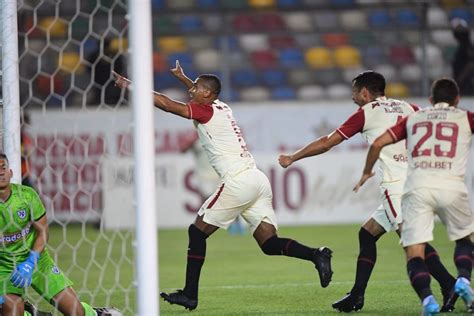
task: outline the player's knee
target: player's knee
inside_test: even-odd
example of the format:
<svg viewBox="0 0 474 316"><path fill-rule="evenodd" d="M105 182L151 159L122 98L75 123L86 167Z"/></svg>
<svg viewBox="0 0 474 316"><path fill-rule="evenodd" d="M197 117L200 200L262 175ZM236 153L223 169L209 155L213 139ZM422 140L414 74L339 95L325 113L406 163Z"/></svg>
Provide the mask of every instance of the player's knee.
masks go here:
<svg viewBox="0 0 474 316"><path fill-rule="evenodd" d="M261 246L261 249L265 255L280 255L281 253L281 246L279 240L279 238L275 235L274 235L264 242Z"/></svg>
<svg viewBox="0 0 474 316"><path fill-rule="evenodd" d="M188 229L188 232L189 240L204 240L208 237L205 233L200 230L193 224L191 224Z"/></svg>
<svg viewBox="0 0 474 316"><path fill-rule="evenodd" d="M473 245L473 244L470 238L468 237L464 238L461 239L457 240L456 241L456 247L459 247L466 248L472 251Z"/></svg>
<svg viewBox="0 0 474 316"><path fill-rule="evenodd" d="M378 238L374 236L368 231L365 228L361 227L359 231L359 241L361 245L365 245L374 244L377 242Z"/></svg>

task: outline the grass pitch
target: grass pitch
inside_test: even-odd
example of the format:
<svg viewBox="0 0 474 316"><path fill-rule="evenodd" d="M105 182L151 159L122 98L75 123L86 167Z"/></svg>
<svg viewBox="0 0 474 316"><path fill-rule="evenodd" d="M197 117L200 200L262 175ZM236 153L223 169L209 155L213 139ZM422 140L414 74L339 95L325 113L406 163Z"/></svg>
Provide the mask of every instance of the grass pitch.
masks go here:
<svg viewBox="0 0 474 316"><path fill-rule="evenodd" d="M218 231L208 239L206 260L201 274L199 304L197 309L190 312L194 315L333 315L340 314L332 309L331 304L351 289L354 280L356 260L358 252L358 235L359 225L284 227L279 230L279 236L294 239L311 246L329 246L333 251L333 281L326 289L321 288L316 270L310 262L281 256L265 256L249 233L242 236L230 235L225 231ZM134 263L132 244L133 236L131 232L99 234L96 229L70 226L65 234L61 227L52 227L50 245L55 251L59 265L74 282L82 301L90 301L95 305L112 305L124 311L126 315L134 315L136 311L135 290L133 283ZM398 244L396 233L388 233L378 243L378 258L365 297L365 307L357 314L378 315L420 315L420 303L408 280L403 250ZM172 291L183 287L184 283L187 245L187 230L160 230L159 235L159 269L160 291ZM454 244L449 242L443 227L437 223L435 231L435 240L433 244L450 272L456 274L452 260ZM160 315L185 315L191 313L178 306L169 304L160 299ZM432 279L432 288L438 302L442 301L438 283ZM459 301L456 306L457 316L465 309ZM81 236L87 236L86 240L81 241ZM87 267L86 271L76 266ZM98 290L96 284L103 284Z"/></svg>

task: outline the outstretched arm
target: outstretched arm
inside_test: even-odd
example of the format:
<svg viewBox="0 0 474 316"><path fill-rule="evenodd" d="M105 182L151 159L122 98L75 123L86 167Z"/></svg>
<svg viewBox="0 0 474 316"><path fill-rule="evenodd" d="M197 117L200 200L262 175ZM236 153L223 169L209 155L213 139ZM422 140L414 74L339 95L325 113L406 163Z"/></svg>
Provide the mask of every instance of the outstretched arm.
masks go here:
<svg viewBox="0 0 474 316"><path fill-rule="evenodd" d="M189 119L189 110L187 105L182 102L176 101L161 93L153 91L153 95L154 105L164 111L169 112ZM132 83L130 80L124 77L113 71L112 73L115 79L115 86L122 88L130 88Z"/></svg>
<svg viewBox="0 0 474 316"><path fill-rule="evenodd" d="M396 142L396 141L390 133L391 132L387 131L377 138L370 147L367 155L366 162L361 178L357 184L352 191L358 192L360 188L367 180L375 175L375 172L372 171L375 164L380 155L381 150L386 146Z"/></svg>
<svg viewBox="0 0 474 316"><path fill-rule="evenodd" d="M182 68L179 63L179 60L176 60L176 67L170 70L174 76L178 78L188 89L191 89L192 88L194 84L192 80L184 74L184 72Z"/></svg>
<svg viewBox="0 0 474 316"><path fill-rule="evenodd" d="M302 148L291 155L279 155L279 162L282 167L285 168L291 165L292 163L304 158L321 154L328 151L335 146L342 142L344 138L339 132L335 131L330 134L322 137L311 143Z"/></svg>

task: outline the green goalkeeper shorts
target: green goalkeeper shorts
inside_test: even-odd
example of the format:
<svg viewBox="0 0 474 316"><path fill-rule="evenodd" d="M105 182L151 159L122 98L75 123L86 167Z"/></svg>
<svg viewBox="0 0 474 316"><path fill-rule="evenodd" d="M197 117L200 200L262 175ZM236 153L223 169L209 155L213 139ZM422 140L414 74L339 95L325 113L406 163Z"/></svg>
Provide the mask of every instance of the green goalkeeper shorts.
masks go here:
<svg viewBox="0 0 474 316"><path fill-rule="evenodd" d="M41 255L36 268L33 274L32 282L31 286L36 292L49 302L51 302L52 298L65 289L73 284L58 268L46 249L41 254ZM9 260L4 260L0 257L0 295L11 294L16 294L20 296L23 296L25 292L25 288L16 288L9 279L14 268L13 263Z"/></svg>

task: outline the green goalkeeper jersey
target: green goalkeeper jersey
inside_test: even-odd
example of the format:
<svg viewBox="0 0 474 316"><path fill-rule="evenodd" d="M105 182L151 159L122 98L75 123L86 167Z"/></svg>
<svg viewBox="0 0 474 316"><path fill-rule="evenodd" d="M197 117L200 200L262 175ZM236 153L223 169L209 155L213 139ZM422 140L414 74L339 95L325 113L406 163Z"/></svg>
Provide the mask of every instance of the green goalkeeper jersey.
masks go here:
<svg viewBox="0 0 474 316"><path fill-rule="evenodd" d="M32 222L39 220L45 215L45 208L37 193L31 187L15 184L11 184L11 195L4 203L0 203L0 257L12 259L12 257L27 257L34 244L36 233L32 226Z"/></svg>

